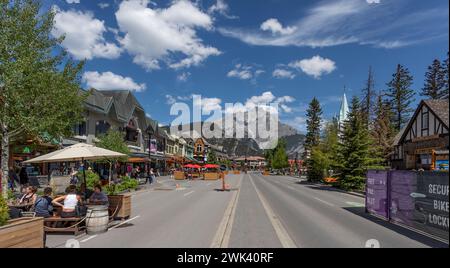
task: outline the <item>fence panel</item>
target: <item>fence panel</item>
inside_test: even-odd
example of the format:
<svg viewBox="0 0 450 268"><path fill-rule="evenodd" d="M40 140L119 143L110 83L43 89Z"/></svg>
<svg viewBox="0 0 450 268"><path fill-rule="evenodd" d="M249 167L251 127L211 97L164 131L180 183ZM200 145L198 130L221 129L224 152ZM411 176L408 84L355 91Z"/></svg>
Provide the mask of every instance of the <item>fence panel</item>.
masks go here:
<svg viewBox="0 0 450 268"><path fill-rule="evenodd" d="M393 171L392 171L390 177L390 186L388 190L390 193L390 220L395 223L400 223L410 227L447 240L449 239L449 199L448 192L449 182L448 173L432 172Z"/></svg>
<svg viewBox="0 0 450 268"><path fill-rule="evenodd" d="M368 212L374 215L382 217L388 219L389 216L388 211L388 175L388 171L369 171L367 176L366 193L366 208Z"/></svg>

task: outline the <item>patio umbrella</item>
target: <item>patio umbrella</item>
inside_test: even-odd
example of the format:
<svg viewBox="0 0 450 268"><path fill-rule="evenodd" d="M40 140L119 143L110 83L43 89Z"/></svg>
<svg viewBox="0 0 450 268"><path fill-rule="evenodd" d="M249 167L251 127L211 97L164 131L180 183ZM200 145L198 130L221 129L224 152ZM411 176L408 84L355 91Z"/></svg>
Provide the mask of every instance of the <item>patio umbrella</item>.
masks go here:
<svg viewBox="0 0 450 268"><path fill-rule="evenodd" d="M210 169L216 169L220 167L217 165L211 164L207 164L203 166L205 167L203 168Z"/></svg>
<svg viewBox="0 0 450 268"><path fill-rule="evenodd" d="M201 166L197 165L192 165L192 168L195 169L201 169Z"/></svg>
<svg viewBox="0 0 450 268"><path fill-rule="evenodd" d="M114 158L119 158L127 155L120 153L97 147L88 144L80 143L48 154L23 162L26 163L45 163L66 162L70 162L92 160L104 160ZM83 169L84 181L86 181L85 169Z"/></svg>
<svg viewBox="0 0 450 268"><path fill-rule="evenodd" d="M187 168L193 168L193 165L192 164L188 164L183 167Z"/></svg>

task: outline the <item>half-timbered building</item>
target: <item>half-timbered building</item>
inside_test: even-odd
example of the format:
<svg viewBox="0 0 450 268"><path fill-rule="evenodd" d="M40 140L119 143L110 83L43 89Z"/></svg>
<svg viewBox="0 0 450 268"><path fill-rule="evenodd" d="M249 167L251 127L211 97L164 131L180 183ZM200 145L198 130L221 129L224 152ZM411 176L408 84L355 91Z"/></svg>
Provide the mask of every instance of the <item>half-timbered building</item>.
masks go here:
<svg viewBox="0 0 450 268"><path fill-rule="evenodd" d="M396 138L394 144L394 151L391 159L392 167L396 169L417 170L421 169L428 170L448 169L449 149L449 100L426 100L421 102L414 115L409 122Z"/></svg>

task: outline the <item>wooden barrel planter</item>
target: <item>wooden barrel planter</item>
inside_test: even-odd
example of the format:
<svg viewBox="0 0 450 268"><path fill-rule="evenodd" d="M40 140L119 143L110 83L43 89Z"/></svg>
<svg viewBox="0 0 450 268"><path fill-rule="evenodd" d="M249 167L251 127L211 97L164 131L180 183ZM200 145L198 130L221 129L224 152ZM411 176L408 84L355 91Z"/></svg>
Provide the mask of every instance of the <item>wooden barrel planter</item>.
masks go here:
<svg viewBox="0 0 450 268"><path fill-rule="evenodd" d="M0 248L44 248L44 218L20 218L18 219L10 220L6 225L0 227Z"/></svg>
<svg viewBox="0 0 450 268"><path fill-rule="evenodd" d="M207 180L219 180L220 178L220 177L219 173L205 173L204 175L204 179Z"/></svg>
<svg viewBox="0 0 450 268"><path fill-rule="evenodd" d="M124 194L122 195L114 195L108 196L109 202L109 211L113 214L109 215L111 216L115 219L119 219L121 220L129 218L131 215L131 195L129 194Z"/></svg>
<svg viewBox="0 0 450 268"><path fill-rule="evenodd" d="M108 206L103 206L100 205L96 206L88 206L88 208L86 216L86 229L88 234L99 234L107 232L108 228L109 218Z"/></svg>
<svg viewBox="0 0 450 268"><path fill-rule="evenodd" d="M174 176L175 180L183 180L187 179L185 177L185 173L180 171L176 171L175 173L174 171Z"/></svg>
<svg viewBox="0 0 450 268"><path fill-rule="evenodd" d="M242 174L241 173L240 171L236 170L233 172L233 174L238 175Z"/></svg>
<svg viewBox="0 0 450 268"><path fill-rule="evenodd" d="M270 172L268 171L266 171L264 172L263 173L264 176L269 176L270 174Z"/></svg>

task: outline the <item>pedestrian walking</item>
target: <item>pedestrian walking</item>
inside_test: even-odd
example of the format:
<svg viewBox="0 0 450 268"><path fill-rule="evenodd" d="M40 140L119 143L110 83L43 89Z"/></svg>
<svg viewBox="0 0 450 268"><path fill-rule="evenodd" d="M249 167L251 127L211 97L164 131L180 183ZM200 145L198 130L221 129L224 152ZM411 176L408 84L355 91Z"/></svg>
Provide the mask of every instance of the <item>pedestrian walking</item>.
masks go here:
<svg viewBox="0 0 450 268"><path fill-rule="evenodd" d="M18 177L14 169L15 168L10 167L9 171L8 186L9 189L14 192L15 191L16 181L19 181Z"/></svg>
<svg viewBox="0 0 450 268"><path fill-rule="evenodd" d="M19 173L19 180L21 189L20 189L21 191L28 186L29 182L29 178L27 173L26 168L25 166L22 166Z"/></svg>

